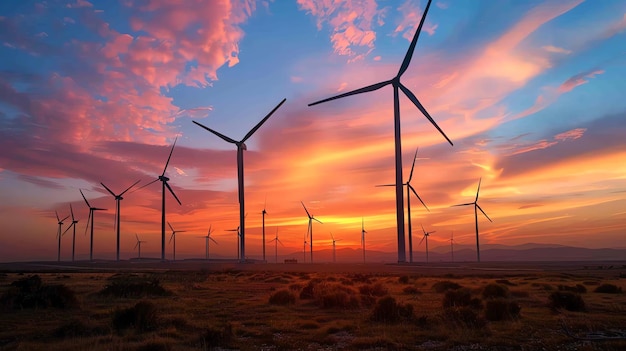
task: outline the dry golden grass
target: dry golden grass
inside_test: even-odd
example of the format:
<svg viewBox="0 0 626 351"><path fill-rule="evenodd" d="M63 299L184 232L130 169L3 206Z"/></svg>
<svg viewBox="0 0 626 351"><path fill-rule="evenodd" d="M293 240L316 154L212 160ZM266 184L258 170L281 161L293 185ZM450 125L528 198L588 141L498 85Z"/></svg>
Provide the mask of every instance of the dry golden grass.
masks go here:
<svg viewBox="0 0 626 351"><path fill-rule="evenodd" d="M214 349L265 350L382 350L386 349L409 350L417 349L434 350L626 350L626 340L579 341L564 332L563 325L575 336L586 338L594 331L606 336L619 336L626 331L626 294L595 293L592 289L603 284L612 284L619 288L626 287L617 271L562 273L550 271L450 274L435 274L387 271L383 268L369 273L350 273L347 265L335 271L325 270L298 271L301 266L290 266L292 270L256 267L248 270L244 264L240 269L174 271L146 271L139 273L81 272L37 272L44 284L62 284L74 291L79 301L79 307L71 309L17 309L0 305L0 350L209 350ZM484 305L487 299L495 298L517 303L521 308L520 317L500 321L487 321L484 309L474 305L443 308L444 292L437 292L432 286L440 286L442 281L456 282ZM171 294L139 297L118 297L99 294L114 279L156 281ZM588 291L580 294L586 305L586 313L550 309L548 302L551 293L577 285L586 286ZM141 301L149 301L156 310L146 328L114 323L114 314L133 309ZM383 308L376 301L391 296L399 306L413 306L411 315L404 309L401 318L386 322L372 317L373 310ZM36 273L9 272L0 276L0 295L9 290L12 282ZM271 304L270 297L281 291L293 294L296 303ZM312 299L300 299L300 292L310 283L314 285ZM506 289L507 293L494 292L493 284ZM485 295L485 288L489 286L495 296Z"/></svg>

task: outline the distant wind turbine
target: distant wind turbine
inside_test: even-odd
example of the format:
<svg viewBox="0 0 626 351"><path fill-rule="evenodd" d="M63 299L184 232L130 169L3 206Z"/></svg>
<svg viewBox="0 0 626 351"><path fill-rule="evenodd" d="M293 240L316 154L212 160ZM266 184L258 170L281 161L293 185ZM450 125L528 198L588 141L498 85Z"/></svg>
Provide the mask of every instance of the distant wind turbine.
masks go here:
<svg viewBox="0 0 626 351"><path fill-rule="evenodd" d="M426 244L426 261L428 264L429 260L428 241L428 236L429 238L430 234L437 232L435 231L426 232L422 224L423 235L422 239L419 244L418 246L421 245L422 242L425 238Z"/></svg>
<svg viewBox="0 0 626 351"><path fill-rule="evenodd" d="M93 259L93 246L94 224L94 212L100 210L107 210L103 208L99 208L91 206L84 195L81 189L79 189L80 192L85 202L89 208L89 217L88 215L87 225L85 229L85 236L89 227L91 227L90 242L90 261L94 260ZM118 246L119 244L119 239L118 241ZM119 255L118 256L118 261L119 259ZM119 249L118 252L119 253Z"/></svg>
<svg viewBox="0 0 626 351"><path fill-rule="evenodd" d="M145 185L140 188L140 189L148 186L157 181L162 181L162 203L161 226L161 260L165 262L165 243L166 239L165 230L166 219L165 202L166 193L165 190L167 188L177 202L182 205L181 201L178 198L170 186L168 182L171 179L167 177L166 178L165 173L169 164L174 148L176 144L177 139L176 137L162 173L156 179Z"/></svg>
<svg viewBox="0 0 626 351"><path fill-rule="evenodd" d="M451 247L451 262L454 262L454 243L453 230L451 233L451 238L449 239Z"/></svg>
<svg viewBox="0 0 626 351"><path fill-rule="evenodd" d="M71 214L72 222L63 233L63 235L72 228L73 228L72 244L72 263L75 259L75 243L76 229L76 225L79 221L75 219L73 212L73 209L71 203L70 206L70 210Z"/></svg>
<svg viewBox="0 0 626 351"><path fill-rule="evenodd" d="M60 262L61 241L62 233L62 224L63 226L65 220L69 218L69 215L65 217L62 219L59 218L58 213L55 209L55 213L58 223L58 230L57 234L58 242L58 250L57 261Z"/></svg>
<svg viewBox="0 0 626 351"><path fill-rule="evenodd" d="M209 259L210 247L209 249L210 244L210 241L212 241L216 244L219 244L211 237L212 231L212 227L211 225L206 236L201 237L204 238L205 238L205 259L207 260Z"/></svg>
<svg viewBox="0 0 626 351"><path fill-rule="evenodd" d="M492 221L489 217L478 204L478 200L480 187L482 179L480 177L475 200L474 202L455 205L452 207L461 206L467 206L472 205L474 206L475 218L476 239L477 255L477 261L480 262L479 236L478 223L478 210L480 210L489 221L492 222Z"/></svg>
<svg viewBox="0 0 626 351"><path fill-rule="evenodd" d="M365 240L365 235L367 232L364 228L364 220L362 217L362 223L361 238L361 242L363 253L363 263L365 263L365 255L366 251Z"/></svg>
<svg viewBox="0 0 626 351"><path fill-rule="evenodd" d="M278 228L277 226L276 231L275 238L269 241L271 242L269 243L274 242L275 244L275 263L277 263L277 257L278 243L279 243L283 246L284 246L282 242L279 240L278 235Z"/></svg>
<svg viewBox="0 0 626 351"><path fill-rule="evenodd" d="M136 233L136 237L137 241L136 244L134 248L138 248L138 259L141 259L141 244L147 242L145 241L140 241L138 236Z"/></svg>
<svg viewBox="0 0 626 351"><path fill-rule="evenodd" d="M266 262L266 250L265 231L265 215L267 214L266 207L266 200L265 200L263 209L261 213L262 213L262 239L263 257L263 261Z"/></svg>
<svg viewBox="0 0 626 351"><path fill-rule="evenodd" d="M237 149L237 159L238 181L238 194L240 209L240 222L239 226L241 231L240 249L241 255L241 259L245 260L245 218L244 176L243 151L247 150L245 143L261 126L266 121L270 118L273 113L287 100L283 99L280 103L255 126L239 141L237 141L229 137L207 127L195 121L193 123L216 135L225 141L236 145Z"/></svg>
<svg viewBox="0 0 626 351"><path fill-rule="evenodd" d="M389 80L377 83L355 90L309 104L311 106L333 100L353 95L374 91L379 89L388 85L392 85L394 94L394 131L395 145L396 203L398 255L398 262L406 262L404 220L404 214L403 207L404 203L402 187L403 182L402 171L401 125L400 122L400 109L399 90L401 90L407 97L424 115L452 146L452 142L429 114L414 94L400 82L401 76L405 73L409 66L411 59L432 0L429 0L412 41L396 76Z"/></svg>
<svg viewBox="0 0 626 351"><path fill-rule="evenodd" d="M176 259L175 255L176 253L176 233L183 232L187 232L184 230L175 230L169 222L167 222L168 225L172 231L172 233L169 241L171 244L173 240L173 261L177 260Z"/></svg>
<svg viewBox="0 0 626 351"><path fill-rule="evenodd" d="M335 239L332 233L333 232L329 232L331 236L332 240L333 256L333 263L336 263L336 241L340 241L342 239Z"/></svg>
<svg viewBox="0 0 626 351"><path fill-rule="evenodd" d="M320 224L324 224L312 215L309 212L302 201L301 202L301 203L308 217L308 223L307 236L310 240L309 244L310 248L310 263L313 263L313 232L312 221L314 220L320 223ZM305 243L306 245L306 240Z"/></svg>
<svg viewBox="0 0 626 351"><path fill-rule="evenodd" d="M401 184L407 188L407 213L409 248L409 259L410 263L413 263L413 256L412 233L411 206L410 197L411 191L420 201L427 211L431 212L413 187L410 182L411 182L414 170L415 162L417 158L418 149L416 149L409 177L406 183ZM378 187L389 186L395 186L395 184L386 184L382 185L378 185Z"/></svg>
<svg viewBox="0 0 626 351"><path fill-rule="evenodd" d="M117 241L116 248L116 260L119 261L120 257L120 219L121 215L120 208L120 201L123 200L123 195L129 190L141 181L139 180L134 183L122 192L116 195L113 191L108 188L105 184L101 182L100 184L115 198L116 204L115 220L114 224L116 229L116 237ZM93 231L93 225L92 227L92 233ZM93 232L92 235L93 237Z"/></svg>

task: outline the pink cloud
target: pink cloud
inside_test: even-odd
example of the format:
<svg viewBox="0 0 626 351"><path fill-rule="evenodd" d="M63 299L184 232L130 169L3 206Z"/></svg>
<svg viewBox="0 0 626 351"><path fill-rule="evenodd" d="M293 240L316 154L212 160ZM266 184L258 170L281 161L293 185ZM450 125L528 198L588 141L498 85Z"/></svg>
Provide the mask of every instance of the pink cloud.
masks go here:
<svg viewBox="0 0 626 351"><path fill-rule="evenodd" d="M588 79L593 78L598 75L604 73L604 70L600 70L596 69L596 70L581 73L570 78L558 87L558 92L563 93L568 92L572 90L576 87L584 84L588 82L587 78Z"/></svg>
<svg viewBox="0 0 626 351"><path fill-rule="evenodd" d="M583 136L583 135L587 129L585 128L576 128L556 135L555 134L554 139L558 141L573 140L577 139Z"/></svg>
<svg viewBox="0 0 626 351"><path fill-rule="evenodd" d="M403 4L398 7L398 11L402 14L401 20L396 27L394 31L396 33L401 33L404 38L410 41L413 37L423 14L424 8L419 7L419 1L411 0L406 0ZM427 18L424 25L423 30L433 36L439 24L432 24Z"/></svg>

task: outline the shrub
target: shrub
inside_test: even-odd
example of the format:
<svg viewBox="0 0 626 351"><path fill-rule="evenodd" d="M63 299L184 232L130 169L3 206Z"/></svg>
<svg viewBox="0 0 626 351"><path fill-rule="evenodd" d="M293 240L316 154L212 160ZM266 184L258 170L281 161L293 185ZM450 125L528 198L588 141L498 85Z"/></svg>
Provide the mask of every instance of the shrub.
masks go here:
<svg viewBox="0 0 626 351"><path fill-rule="evenodd" d="M313 299L314 297L314 291L315 287L322 281L319 279L312 279L304 286L300 292L299 298L303 300L306 299Z"/></svg>
<svg viewBox="0 0 626 351"><path fill-rule="evenodd" d="M509 286L517 286L517 284L513 283L506 279L499 279L495 280L496 283Z"/></svg>
<svg viewBox="0 0 626 351"><path fill-rule="evenodd" d="M409 277L407 275L403 275L398 278L399 283L404 284L408 284L409 282Z"/></svg>
<svg viewBox="0 0 626 351"><path fill-rule="evenodd" d="M480 299L476 298L473 298L470 289L466 288L462 288L457 290L450 290L445 293L442 303L443 308L464 307L469 307L479 309L482 307L482 303Z"/></svg>
<svg viewBox="0 0 626 351"><path fill-rule="evenodd" d="M474 329L479 329L485 327L486 323L486 320L478 315L474 310L468 307L460 307L458 308L450 308L444 310L444 317L446 321L456 324L458 326Z"/></svg>
<svg viewBox="0 0 626 351"><path fill-rule="evenodd" d="M509 293L507 286L495 283L493 283L486 285L483 289L482 294L483 298L487 299L500 298L504 298L508 297Z"/></svg>
<svg viewBox="0 0 626 351"><path fill-rule="evenodd" d="M379 299L370 316L371 321L385 323L397 323L403 321L411 321L414 317L413 305L409 304L398 304L394 298L390 296L386 296L380 299Z"/></svg>
<svg viewBox="0 0 626 351"><path fill-rule="evenodd" d="M374 296L379 297L384 296L388 294L388 289L381 283L380 282L373 284L369 284L363 285L359 287L359 291L361 295Z"/></svg>
<svg viewBox="0 0 626 351"><path fill-rule="evenodd" d="M91 335L93 332L93 328L89 326L83 321L79 319L71 319L71 320L63 324L56 328L53 332L53 336L60 338L66 338L83 337Z"/></svg>
<svg viewBox="0 0 626 351"><path fill-rule="evenodd" d="M37 275L25 277L11 283L10 288L0 296L0 304L8 307L17 309L26 308L45 308L52 307L62 309L74 308L78 306L78 301L73 290L64 285L46 285L42 283L41 278Z"/></svg>
<svg viewBox="0 0 626 351"><path fill-rule="evenodd" d="M331 309L329 308L351 309L359 307L360 303L355 291L351 288L336 284L324 284L324 287L315 291L315 299L320 307Z"/></svg>
<svg viewBox="0 0 626 351"><path fill-rule="evenodd" d="M613 284L604 283L604 284L597 286L594 290L594 292L598 293L602 293L615 294L622 293L622 288L617 286Z"/></svg>
<svg viewBox="0 0 626 351"><path fill-rule="evenodd" d="M421 293L416 287L412 286L408 286L404 288L403 289L403 293L411 295L420 295Z"/></svg>
<svg viewBox="0 0 626 351"><path fill-rule="evenodd" d="M98 293L103 296L109 296L125 298L138 298L152 296L167 296L171 295L171 292L162 287L158 279L152 279L137 277L123 277L113 280L111 283L107 285Z"/></svg>
<svg viewBox="0 0 626 351"><path fill-rule="evenodd" d="M205 345L211 348L224 347L228 345L232 339L233 335L233 331L232 324L228 323L218 327L212 327L207 329L202 336L202 340Z"/></svg>
<svg viewBox="0 0 626 351"><path fill-rule="evenodd" d="M447 281L439 281L434 284L433 283L432 289L433 289L438 293L443 293L449 290L456 290L462 288L462 286L454 282L446 280Z"/></svg>
<svg viewBox="0 0 626 351"><path fill-rule="evenodd" d="M557 286L557 287L559 291L568 291L578 293L585 293L587 292L587 288L584 285L578 284L574 286L560 285Z"/></svg>
<svg viewBox="0 0 626 351"><path fill-rule="evenodd" d="M358 273L350 276L351 280L356 283L363 283L367 284L371 283L370 276L368 275Z"/></svg>
<svg viewBox="0 0 626 351"><path fill-rule="evenodd" d="M549 295L548 306L554 310L557 310L563 308L569 311L584 311L586 310L584 301L581 296L575 293L571 292L555 291Z"/></svg>
<svg viewBox="0 0 626 351"><path fill-rule="evenodd" d="M518 303L506 301L505 299L490 299L485 304L485 318L490 321L499 321L506 320L515 319L519 318L521 308Z"/></svg>
<svg viewBox="0 0 626 351"><path fill-rule="evenodd" d="M275 305L286 305L295 304L296 300L296 297L291 291L284 289L277 291L271 295L269 299L269 303Z"/></svg>
<svg viewBox="0 0 626 351"><path fill-rule="evenodd" d="M132 307L123 309L118 309L113 313L112 324L115 329L119 331L130 328L132 327L141 332L156 329L157 325L157 313L156 306L152 303L148 301L140 301Z"/></svg>

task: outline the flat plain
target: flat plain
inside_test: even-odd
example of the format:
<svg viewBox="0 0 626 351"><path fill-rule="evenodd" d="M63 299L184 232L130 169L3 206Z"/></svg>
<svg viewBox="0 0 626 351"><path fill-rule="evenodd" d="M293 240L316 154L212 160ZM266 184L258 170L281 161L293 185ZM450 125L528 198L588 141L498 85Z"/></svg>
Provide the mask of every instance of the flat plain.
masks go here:
<svg viewBox="0 0 626 351"><path fill-rule="evenodd" d="M0 264L0 350L359 350L626 350L626 294L622 293L626 271L626 262L567 262L513 263L509 262L409 264L279 264L193 261L162 262L144 260L115 262L32 262Z"/></svg>

